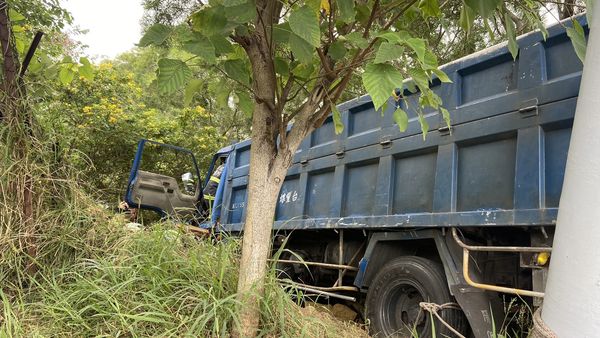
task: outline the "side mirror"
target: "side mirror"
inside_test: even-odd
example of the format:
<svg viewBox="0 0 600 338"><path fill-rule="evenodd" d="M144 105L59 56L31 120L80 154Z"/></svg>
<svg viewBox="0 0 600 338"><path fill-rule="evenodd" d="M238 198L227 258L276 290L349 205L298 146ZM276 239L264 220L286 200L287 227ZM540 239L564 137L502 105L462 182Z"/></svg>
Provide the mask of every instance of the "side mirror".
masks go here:
<svg viewBox="0 0 600 338"><path fill-rule="evenodd" d="M187 184L190 183L194 184L193 180L193 176L192 173L188 172L185 172L181 177L182 181Z"/></svg>
<svg viewBox="0 0 600 338"><path fill-rule="evenodd" d="M190 194L195 194L195 188L194 181L192 173L189 172L182 174L181 179L182 181L186 192Z"/></svg>

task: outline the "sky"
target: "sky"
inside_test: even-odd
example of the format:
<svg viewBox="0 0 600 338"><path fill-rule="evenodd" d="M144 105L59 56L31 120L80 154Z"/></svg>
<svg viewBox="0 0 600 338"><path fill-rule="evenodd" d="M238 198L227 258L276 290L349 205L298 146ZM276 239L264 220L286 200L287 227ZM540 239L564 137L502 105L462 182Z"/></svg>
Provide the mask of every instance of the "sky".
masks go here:
<svg viewBox="0 0 600 338"><path fill-rule="evenodd" d="M141 4L141 0L61 0L61 4L73 15L73 26L84 30L88 30L87 34L78 36L77 39L89 47L85 48L85 53L97 60L108 58L113 58L117 55L130 49L139 41L141 34L140 20L143 13L143 9Z"/></svg>

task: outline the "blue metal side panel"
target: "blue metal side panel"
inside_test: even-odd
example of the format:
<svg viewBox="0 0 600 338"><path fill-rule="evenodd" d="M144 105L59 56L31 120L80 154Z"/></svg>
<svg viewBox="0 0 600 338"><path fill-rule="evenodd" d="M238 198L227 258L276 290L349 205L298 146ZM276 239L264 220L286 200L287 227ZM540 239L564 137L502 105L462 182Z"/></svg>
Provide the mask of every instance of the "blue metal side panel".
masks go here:
<svg viewBox="0 0 600 338"><path fill-rule="evenodd" d="M582 65L576 56L563 28L558 25L549 28L549 37L545 42L539 32L519 38L520 55L515 62L505 46L492 48L453 62L443 67L454 83L432 82L431 87L442 97L444 106L451 112L452 122L451 134L440 128L446 124L436 111L425 111L430 128L427 138L423 140L413 104L408 107L409 123L406 132L400 132L393 120L393 101L383 113L374 110L369 95L338 105L346 129L339 135L335 135L331 119L327 121L303 142L289 171L280 195L274 228L280 229L355 228L397 228L453 226L521 226L550 225L555 222L581 75ZM250 141L235 145L231 156L232 168L228 174L223 215L226 230L241 231L245 210ZM404 89L403 93L409 102L415 103L419 96ZM587 31L585 17L578 17L580 21Z"/></svg>
<svg viewBox="0 0 600 338"><path fill-rule="evenodd" d="M226 182L227 181L223 181L219 183L216 193L211 217L211 224L216 224L217 220L219 220L221 216L222 209L223 203L223 196L225 188ZM224 167L221 175L225 178L227 175L229 165L229 161L227 161Z"/></svg>

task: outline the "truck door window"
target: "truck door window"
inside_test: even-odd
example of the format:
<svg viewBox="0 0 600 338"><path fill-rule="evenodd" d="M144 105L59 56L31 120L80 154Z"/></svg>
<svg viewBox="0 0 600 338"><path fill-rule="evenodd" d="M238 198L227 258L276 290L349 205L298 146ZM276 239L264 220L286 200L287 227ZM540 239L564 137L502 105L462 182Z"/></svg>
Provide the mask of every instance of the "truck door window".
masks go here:
<svg viewBox="0 0 600 338"><path fill-rule="evenodd" d="M195 196L198 191L200 183L194 160L191 153L185 152L173 147L167 147L152 143L146 143L142 156L140 164L140 170L174 178L178 185L179 190L182 194L190 196Z"/></svg>

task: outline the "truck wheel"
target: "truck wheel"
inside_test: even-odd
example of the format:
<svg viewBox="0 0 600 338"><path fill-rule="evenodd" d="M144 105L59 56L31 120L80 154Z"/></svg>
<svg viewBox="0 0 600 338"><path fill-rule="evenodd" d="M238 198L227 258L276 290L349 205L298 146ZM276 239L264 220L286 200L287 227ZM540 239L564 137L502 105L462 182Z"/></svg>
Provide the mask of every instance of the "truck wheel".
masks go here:
<svg viewBox="0 0 600 338"><path fill-rule="evenodd" d="M448 289L443 269L439 264L425 258L413 256L407 256L395 259L386 264L376 275L368 290L366 302L367 317L370 321L370 330L373 335L384 337L392 336L411 337L415 334L419 337L432 337L431 316L419 307L419 302L430 302L440 304L455 302ZM447 323L460 332L464 332L465 319L461 310L451 309L445 309L437 312ZM453 337L454 335L435 318L434 323L436 335Z"/></svg>

